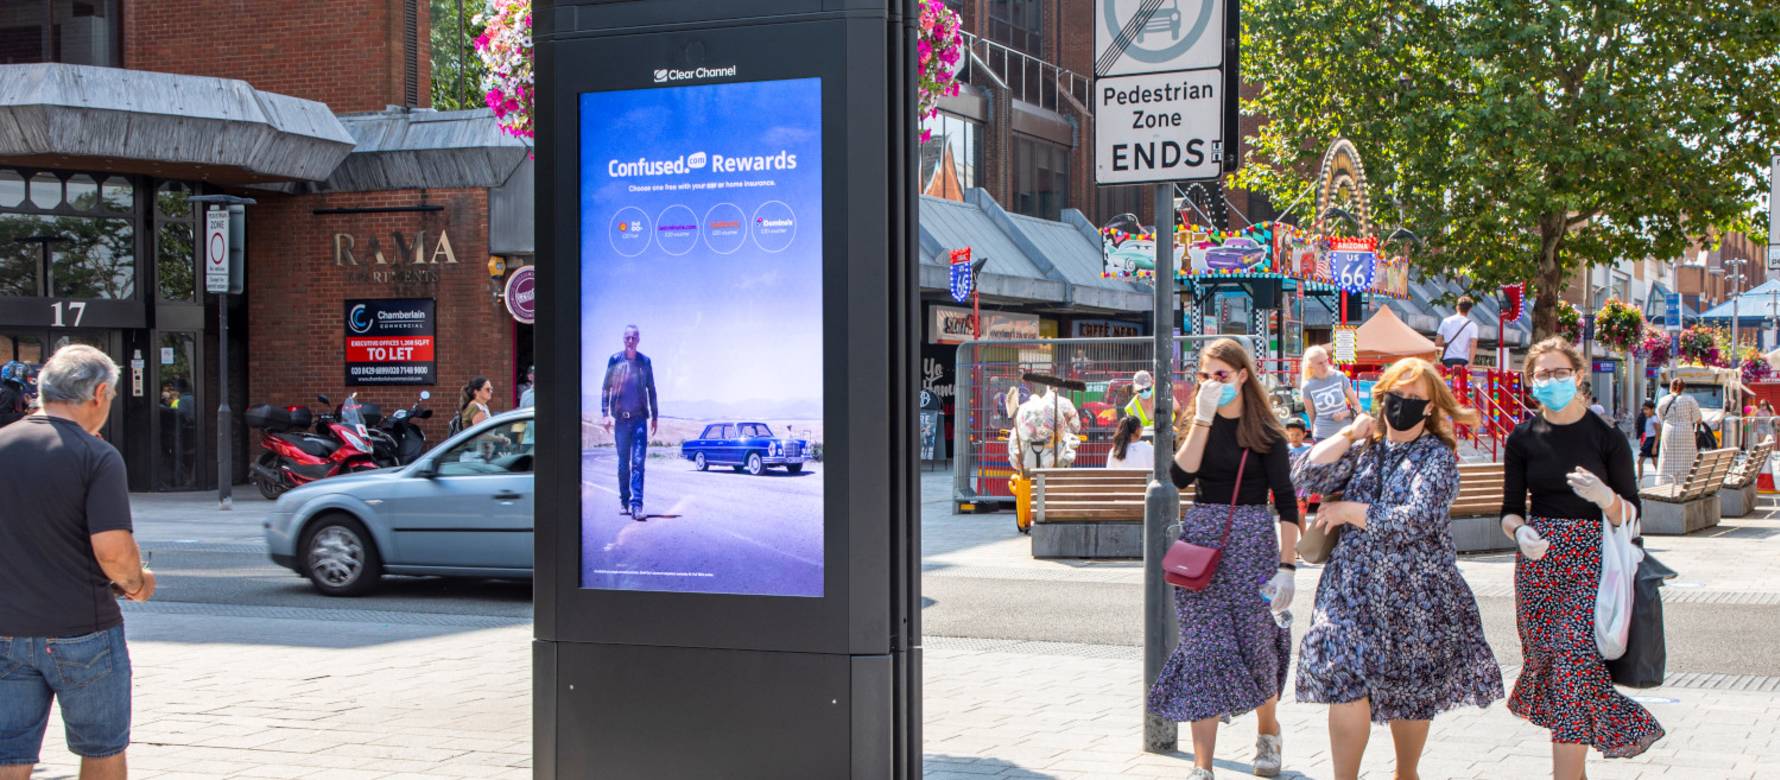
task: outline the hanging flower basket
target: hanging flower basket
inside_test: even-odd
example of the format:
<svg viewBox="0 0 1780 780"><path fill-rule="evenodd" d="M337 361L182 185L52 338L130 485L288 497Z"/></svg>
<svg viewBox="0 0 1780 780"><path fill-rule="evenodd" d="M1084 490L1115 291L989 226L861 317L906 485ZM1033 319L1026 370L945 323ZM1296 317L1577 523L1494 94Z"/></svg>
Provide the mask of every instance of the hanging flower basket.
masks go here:
<svg viewBox="0 0 1780 780"><path fill-rule="evenodd" d="M1580 342L1582 337L1581 316L1576 307L1567 301L1560 299L1557 306L1557 334L1572 343Z"/></svg>
<svg viewBox="0 0 1780 780"><path fill-rule="evenodd" d="M1757 349L1751 348L1745 352L1740 366L1742 378L1745 383L1753 383L1768 379L1774 371L1765 357Z"/></svg>
<svg viewBox="0 0 1780 780"><path fill-rule="evenodd" d="M1684 329L1680 335L1680 356L1684 362L1713 367L1726 367L1727 363L1720 348L1719 334L1713 328L1697 325Z"/></svg>
<svg viewBox="0 0 1780 780"><path fill-rule="evenodd" d="M482 83L487 105L493 112L502 130L513 136L528 140L534 138L534 106L535 84L533 58L531 0L490 0L487 10L475 17L475 23L482 26L483 31L474 42L476 52L487 71Z"/></svg>
<svg viewBox="0 0 1780 780"><path fill-rule="evenodd" d="M1643 329L1641 342L1636 353L1646 356L1648 365L1655 366L1667 365L1670 358L1670 339L1668 333L1661 329L1647 324Z"/></svg>
<svg viewBox="0 0 1780 780"><path fill-rule="evenodd" d="M957 77L965 54L961 32L961 19L958 14L945 6L943 0L922 0L917 45L918 109L921 121L938 116L939 98L959 95L960 87ZM921 134L922 143L931 139L932 131L923 127Z"/></svg>
<svg viewBox="0 0 1780 780"><path fill-rule="evenodd" d="M1595 338L1613 351L1630 352L1640 345L1643 335L1644 319L1641 311L1615 298L1609 298L1595 316Z"/></svg>

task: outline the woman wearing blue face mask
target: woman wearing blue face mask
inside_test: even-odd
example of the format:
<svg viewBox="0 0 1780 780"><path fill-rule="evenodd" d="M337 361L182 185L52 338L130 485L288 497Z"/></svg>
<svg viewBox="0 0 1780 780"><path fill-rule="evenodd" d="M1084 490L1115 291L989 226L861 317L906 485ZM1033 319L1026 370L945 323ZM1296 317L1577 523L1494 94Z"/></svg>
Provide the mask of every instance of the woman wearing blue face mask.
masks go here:
<svg viewBox="0 0 1780 780"><path fill-rule="evenodd" d="M1290 630L1268 612L1283 613L1291 605L1298 517L1285 435L1245 349L1234 340L1220 339L1206 346L1201 354L1194 416L1170 470L1174 483L1181 488L1196 484L1195 502L1182 519L1180 538L1192 544L1221 549L1221 557L1209 586L1200 591L1173 588L1181 640L1147 695L1150 713L1179 722L1190 722L1195 767L1188 780L1210 780L1219 720L1256 710L1259 734L1253 774L1270 777L1281 772L1281 739L1276 707L1289 665ZM1277 536L1268 494L1279 514Z"/></svg>
<svg viewBox="0 0 1780 780"><path fill-rule="evenodd" d="M1582 779L1589 746L1610 758L1639 756L1665 733L1647 710L1615 690L1595 643L1594 612L1601 572L1602 517L1616 525L1635 519L1639 508L1633 455L1627 438L1588 410L1576 392L1584 362L1573 346L1557 337L1533 345L1523 368L1541 413L1516 427L1505 443L1502 529L1519 547L1515 576L1517 615L1524 665L1509 700L1509 711L1551 732L1554 780Z"/></svg>
<svg viewBox="0 0 1780 780"><path fill-rule="evenodd" d="M1137 419L1141 427L1141 435L1146 438L1152 436L1154 428L1155 398L1154 380L1149 371L1139 370L1133 376L1132 386L1133 396L1123 409L1123 414ZM1178 412L1175 412L1171 421L1178 420Z"/></svg>

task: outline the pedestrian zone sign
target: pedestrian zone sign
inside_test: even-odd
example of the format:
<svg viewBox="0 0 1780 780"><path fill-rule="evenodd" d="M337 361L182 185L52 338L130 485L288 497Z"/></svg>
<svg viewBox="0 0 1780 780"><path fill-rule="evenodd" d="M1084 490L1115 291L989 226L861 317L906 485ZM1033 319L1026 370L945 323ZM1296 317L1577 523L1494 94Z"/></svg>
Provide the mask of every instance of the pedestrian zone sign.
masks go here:
<svg viewBox="0 0 1780 780"><path fill-rule="evenodd" d="M1234 171L1236 164L1235 5L1224 0L1095 0L1095 80L1091 100L1095 118L1095 168L1097 185L1117 185L1215 179Z"/></svg>
<svg viewBox="0 0 1780 780"><path fill-rule="evenodd" d="M206 211L205 250L205 290L209 293L228 293L230 285L229 248L229 211L225 208L213 208Z"/></svg>

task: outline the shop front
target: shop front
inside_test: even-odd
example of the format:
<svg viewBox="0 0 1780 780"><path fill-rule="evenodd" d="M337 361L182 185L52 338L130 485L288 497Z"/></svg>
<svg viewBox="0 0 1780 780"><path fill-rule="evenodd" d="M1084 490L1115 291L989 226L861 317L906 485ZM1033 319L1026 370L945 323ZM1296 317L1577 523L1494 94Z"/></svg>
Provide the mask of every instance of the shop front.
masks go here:
<svg viewBox="0 0 1780 780"><path fill-rule="evenodd" d="M316 404L319 394L338 404L349 391L388 408L411 403L421 389L445 412L471 375L487 375L510 400L530 343L503 304L504 282L512 271L530 263L530 208L503 189L526 161L525 146L500 134L488 112L399 111L337 117L324 103L260 91L238 80L40 62L0 66L0 78L29 79L43 88L0 104L0 125L23 131L0 135L0 362L18 360L38 367L59 348L80 342L105 350L122 368L117 399L104 435L125 457L131 490L213 490L217 479L218 300L228 301L234 480L240 483L257 448L240 416L251 403ZM438 343L430 371L389 381L355 382L348 372L348 301L428 300ZM217 296L203 291L197 243L202 216L190 197L218 192L248 197L244 295ZM174 96L184 101L179 115L164 112ZM379 353L373 360L399 362L399 353Z"/></svg>

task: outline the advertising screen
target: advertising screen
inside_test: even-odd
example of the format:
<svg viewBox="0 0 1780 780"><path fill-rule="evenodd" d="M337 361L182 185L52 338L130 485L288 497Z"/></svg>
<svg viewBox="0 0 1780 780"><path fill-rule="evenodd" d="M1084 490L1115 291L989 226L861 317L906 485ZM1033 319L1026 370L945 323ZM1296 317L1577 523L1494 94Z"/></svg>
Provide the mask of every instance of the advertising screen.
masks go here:
<svg viewBox="0 0 1780 780"><path fill-rule="evenodd" d="M820 598L824 594L821 82L818 78L582 93L579 97L581 314L581 588Z"/></svg>

